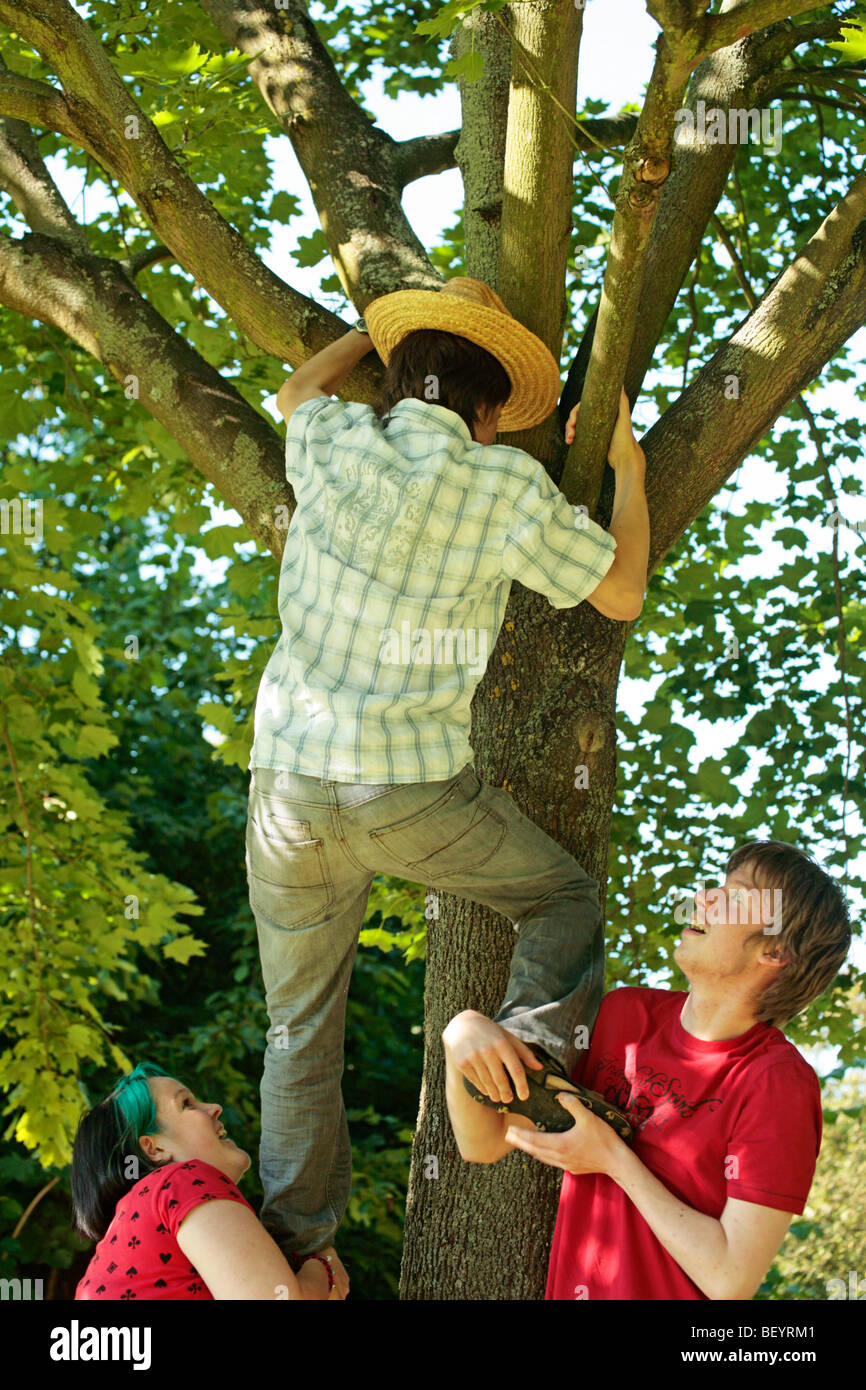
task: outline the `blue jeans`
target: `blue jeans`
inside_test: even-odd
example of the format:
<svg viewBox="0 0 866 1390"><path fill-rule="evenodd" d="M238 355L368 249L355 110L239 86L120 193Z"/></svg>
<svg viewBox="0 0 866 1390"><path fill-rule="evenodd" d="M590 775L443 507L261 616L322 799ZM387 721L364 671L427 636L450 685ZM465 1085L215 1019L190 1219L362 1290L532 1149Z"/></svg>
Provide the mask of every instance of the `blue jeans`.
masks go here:
<svg viewBox="0 0 866 1390"><path fill-rule="evenodd" d="M349 1198L351 1171L349 1134L341 1090L346 1000L358 940L374 875L384 873L481 903L511 920L517 931L506 997L495 1020L526 1042L539 1043L571 1069L578 1057L573 1043L580 1024L590 1032L601 1003L604 973L604 940L597 886L572 856L520 812L507 792L482 782L469 763L452 779L412 784L347 784L291 773L253 768L247 826L247 867L251 905L256 921L269 1022L261 1088L262 1124L260 1167L265 1196L261 1220L284 1251L312 1252L332 1243Z"/></svg>

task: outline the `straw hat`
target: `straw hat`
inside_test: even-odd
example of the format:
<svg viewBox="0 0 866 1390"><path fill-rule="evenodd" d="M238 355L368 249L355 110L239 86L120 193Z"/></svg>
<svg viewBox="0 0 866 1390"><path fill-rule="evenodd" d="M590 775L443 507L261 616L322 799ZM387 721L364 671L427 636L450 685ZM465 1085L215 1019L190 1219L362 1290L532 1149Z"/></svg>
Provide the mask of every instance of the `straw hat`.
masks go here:
<svg viewBox="0 0 866 1390"><path fill-rule="evenodd" d="M381 296L367 305L363 315L371 339L381 359L387 364L392 350L403 337L417 329L433 329L451 332L469 339L495 356L508 374L512 389L497 426L502 432L529 428L545 419L555 407L562 389L556 360L543 342L511 315L498 295L484 282L468 277L453 277L438 291L408 289Z"/></svg>

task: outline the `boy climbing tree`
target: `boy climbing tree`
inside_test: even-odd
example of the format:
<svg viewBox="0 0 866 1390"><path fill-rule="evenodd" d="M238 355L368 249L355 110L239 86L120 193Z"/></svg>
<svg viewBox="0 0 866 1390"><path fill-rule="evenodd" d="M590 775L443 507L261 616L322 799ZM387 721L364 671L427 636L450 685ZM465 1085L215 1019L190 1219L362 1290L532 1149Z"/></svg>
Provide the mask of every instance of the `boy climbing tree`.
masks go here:
<svg viewBox="0 0 866 1390"><path fill-rule="evenodd" d="M604 983L604 952L597 884L566 851L519 811L508 792L482 782L472 767L470 702L484 671L464 653L495 647L513 579L545 595L556 609L587 601L615 622L637 617L645 594L649 541L643 454L633 435L624 395L608 456L616 472L616 497L609 532L574 510L535 458L494 439L497 433L533 427L554 411L561 389L558 366L544 343L512 317L488 285L459 276L437 291L402 290L373 301L357 327L292 373L276 398L287 427L286 467L297 501L282 560L279 594L282 633L263 675L257 700L247 834L247 866L270 1022L262 1085L262 1220L285 1251L308 1253L332 1244L350 1191L350 1142L341 1092L346 994L373 875L387 873L488 905L512 921L516 934L510 979L496 1024L506 1028L526 1071L525 1113L550 1129L570 1120L554 1098L566 1086L625 1138L631 1129L615 1105L568 1082L578 1036L595 1022ZM387 365L379 408L330 398L371 345ZM383 639L407 625L412 639L407 661L383 660ZM481 1098L491 1099L483 1069L473 1064L465 1079ZM436 632L458 638L445 646L430 640Z"/></svg>

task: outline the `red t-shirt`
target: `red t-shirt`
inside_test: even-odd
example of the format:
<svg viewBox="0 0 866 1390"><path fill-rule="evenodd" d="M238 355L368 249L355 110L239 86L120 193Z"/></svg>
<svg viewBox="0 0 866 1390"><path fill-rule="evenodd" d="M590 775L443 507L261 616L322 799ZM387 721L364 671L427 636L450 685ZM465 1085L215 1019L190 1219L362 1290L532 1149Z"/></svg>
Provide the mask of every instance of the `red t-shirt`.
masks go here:
<svg viewBox="0 0 866 1390"><path fill-rule="evenodd" d="M573 1072L573 1079L597 1091L627 1113L636 1130L633 1150L645 1165L681 1202L718 1220L729 1197L797 1214L804 1211L823 1134L820 1089L816 1073L778 1029L760 1022L736 1038L704 1042L687 1033L679 1020L687 993L660 989L618 988L604 997L589 1047ZM564 1174L546 1288L547 1300L694 1300L707 1298L660 1243L634 1203L608 1175Z"/></svg>
<svg viewBox="0 0 866 1390"><path fill-rule="evenodd" d="M75 1300L213 1300L212 1294L181 1249L175 1236L183 1219L195 1206L210 1200L229 1200L250 1206L232 1181L211 1164L197 1160L168 1164L140 1179L118 1202L113 1220L97 1247L76 1289Z"/></svg>

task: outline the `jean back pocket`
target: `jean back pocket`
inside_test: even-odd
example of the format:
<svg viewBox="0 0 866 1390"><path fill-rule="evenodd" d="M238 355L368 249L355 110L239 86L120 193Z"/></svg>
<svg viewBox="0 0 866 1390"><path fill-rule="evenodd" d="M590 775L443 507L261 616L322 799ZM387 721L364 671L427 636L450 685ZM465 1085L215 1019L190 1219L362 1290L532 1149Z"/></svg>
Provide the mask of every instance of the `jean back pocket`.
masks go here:
<svg viewBox="0 0 866 1390"><path fill-rule="evenodd" d="M252 908L283 929L294 929L325 918L334 900L333 884L329 877L323 840L312 836L309 822L290 818L272 807L265 798L258 796L251 803L247 821L246 856L250 901Z"/></svg>

